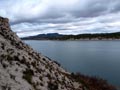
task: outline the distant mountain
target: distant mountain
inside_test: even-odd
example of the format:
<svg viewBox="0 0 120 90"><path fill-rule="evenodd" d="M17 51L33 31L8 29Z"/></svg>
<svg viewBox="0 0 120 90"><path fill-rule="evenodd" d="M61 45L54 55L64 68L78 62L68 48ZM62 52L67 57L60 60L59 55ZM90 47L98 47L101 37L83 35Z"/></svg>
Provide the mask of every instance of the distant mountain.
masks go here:
<svg viewBox="0 0 120 90"><path fill-rule="evenodd" d="M103 33L89 34L85 34L71 35L64 35L56 33L41 34L34 36L27 37L21 38L24 40L114 40L112 39L116 40L114 39L120 39L120 32L117 32L113 33Z"/></svg>
<svg viewBox="0 0 120 90"><path fill-rule="evenodd" d="M40 34L35 36L31 36L22 38L20 39L26 39L24 40L28 39L26 40L31 39L39 40L48 39L53 39L62 38L63 36L63 35L56 33L50 33L46 34Z"/></svg>
<svg viewBox="0 0 120 90"><path fill-rule="evenodd" d="M51 38L51 37L59 37L63 35L58 34L58 33L48 33L48 34L40 34L36 36L36 37L47 38L48 37L48 38ZM35 37L35 36L34 37Z"/></svg>

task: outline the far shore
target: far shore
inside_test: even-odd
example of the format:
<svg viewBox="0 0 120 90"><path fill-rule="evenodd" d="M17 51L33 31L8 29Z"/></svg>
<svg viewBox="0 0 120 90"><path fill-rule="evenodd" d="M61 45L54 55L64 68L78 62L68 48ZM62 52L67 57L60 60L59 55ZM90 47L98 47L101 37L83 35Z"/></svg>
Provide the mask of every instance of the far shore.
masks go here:
<svg viewBox="0 0 120 90"><path fill-rule="evenodd" d="M34 40L47 41L120 41L120 39L70 39L64 40L54 39L50 40L52 39L21 39L24 40Z"/></svg>

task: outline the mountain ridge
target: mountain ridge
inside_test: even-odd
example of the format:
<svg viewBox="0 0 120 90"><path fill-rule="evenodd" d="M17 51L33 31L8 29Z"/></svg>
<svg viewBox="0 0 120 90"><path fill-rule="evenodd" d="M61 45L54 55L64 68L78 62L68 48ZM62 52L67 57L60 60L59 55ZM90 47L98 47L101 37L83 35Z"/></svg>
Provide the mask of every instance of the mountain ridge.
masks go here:
<svg viewBox="0 0 120 90"><path fill-rule="evenodd" d="M20 39L25 40L113 40L118 39L116 40L120 39L120 32L114 32L112 33L99 33L91 34L87 33L89 34L85 34L71 35L65 35L57 33L51 33L43 34L39 34L35 36L24 37Z"/></svg>

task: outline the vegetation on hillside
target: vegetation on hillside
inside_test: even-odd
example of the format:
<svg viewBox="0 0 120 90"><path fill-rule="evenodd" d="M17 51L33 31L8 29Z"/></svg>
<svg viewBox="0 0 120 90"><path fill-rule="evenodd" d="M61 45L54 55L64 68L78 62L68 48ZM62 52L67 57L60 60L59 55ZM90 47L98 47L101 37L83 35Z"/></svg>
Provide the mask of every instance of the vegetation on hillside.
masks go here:
<svg viewBox="0 0 120 90"><path fill-rule="evenodd" d="M83 85L84 85L90 90L117 90L115 87L109 84L108 83L107 81L101 78L97 77L92 77L88 76L78 73L74 74L76 73L71 73L71 77L75 79L77 81L83 83Z"/></svg>
<svg viewBox="0 0 120 90"><path fill-rule="evenodd" d="M104 40L109 39L120 39L120 32L115 32L117 33L106 33L92 34L84 34L72 35L68 35L56 34L55 36L53 32L53 36L51 33L51 35L47 34L42 34L35 36L25 37L20 39L27 40L80 40L78 39L82 40L86 40L84 39L89 40L102 40L106 39Z"/></svg>

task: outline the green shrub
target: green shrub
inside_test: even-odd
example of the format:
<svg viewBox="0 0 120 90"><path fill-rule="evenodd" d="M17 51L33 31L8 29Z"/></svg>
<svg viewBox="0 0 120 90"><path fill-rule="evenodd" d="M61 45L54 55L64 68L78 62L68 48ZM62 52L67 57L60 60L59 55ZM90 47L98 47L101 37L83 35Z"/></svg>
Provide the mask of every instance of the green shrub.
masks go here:
<svg viewBox="0 0 120 90"><path fill-rule="evenodd" d="M36 62L34 61L35 62L31 62L31 65L34 67L36 67Z"/></svg>
<svg viewBox="0 0 120 90"><path fill-rule="evenodd" d="M32 84L32 77L34 74L33 70L29 69L25 69L27 70L23 72L24 76L23 74L23 79L27 80L28 83Z"/></svg>
<svg viewBox="0 0 120 90"><path fill-rule="evenodd" d="M9 61L13 60L13 57L9 56L11 55L6 55L6 59Z"/></svg>
<svg viewBox="0 0 120 90"><path fill-rule="evenodd" d="M10 78L14 80L15 80L15 76L11 74L10 73Z"/></svg>
<svg viewBox="0 0 120 90"><path fill-rule="evenodd" d="M41 86L44 86L43 83L40 83Z"/></svg>
<svg viewBox="0 0 120 90"><path fill-rule="evenodd" d="M4 66L2 67L6 69L8 66L8 64L7 66L4 62L2 65Z"/></svg>
<svg viewBox="0 0 120 90"><path fill-rule="evenodd" d="M48 82L48 90L58 90L58 84L56 83Z"/></svg>
<svg viewBox="0 0 120 90"><path fill-rule="evenodd" d="M4 51L5 47L5 44L3 43L1 43L1 47Z"/></svg>
<svg viewBox="0 0 120 90"><path fill-rule="evenodd" d="M43 80L42 76L41 75L39 78L42 82Z"/></svg>
<svg viewBox="0 0 120 90"><path fill-rule="evenodd" d="M18 56L14 56L14 60L19 61L19 57Z"/></svg>

